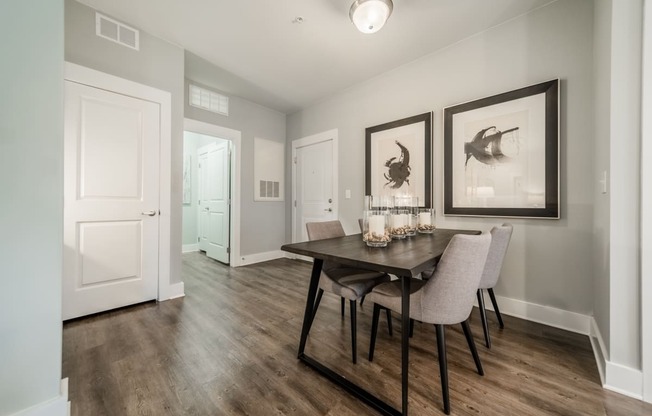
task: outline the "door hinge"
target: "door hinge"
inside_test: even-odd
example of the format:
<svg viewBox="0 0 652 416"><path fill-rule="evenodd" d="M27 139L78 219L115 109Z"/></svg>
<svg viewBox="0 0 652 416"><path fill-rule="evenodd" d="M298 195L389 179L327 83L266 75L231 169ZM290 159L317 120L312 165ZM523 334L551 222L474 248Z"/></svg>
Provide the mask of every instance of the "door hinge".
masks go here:
<svg viewBox="0 0 652 416"><path fill-rule="evenodd" d="M295 199L294 203L294 207L297 207L297 202Z"/></svg>
<svg viewBox="0 0 652 416"><path fill-rule="evenodd" d="M230 247L227 247L226 250L227 254L230 254Z"/></svg>
<svg viewBox="0 0 652 416"><path fill-rule="evenodd" d="M197 239L198 243L199 242L201 241L199 236Z"/></svg>
<svg viewBox="0 0 652 416"><path fill-rule="evenodd" d="M297 164L297 156L294 156L293 161L294 164Z"/></svg>

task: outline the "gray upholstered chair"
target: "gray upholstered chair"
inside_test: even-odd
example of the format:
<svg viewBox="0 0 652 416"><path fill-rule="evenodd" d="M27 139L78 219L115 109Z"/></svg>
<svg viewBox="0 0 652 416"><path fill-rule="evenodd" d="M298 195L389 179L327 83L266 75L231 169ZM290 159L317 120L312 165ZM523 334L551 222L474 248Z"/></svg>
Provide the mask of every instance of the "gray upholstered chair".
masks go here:
<svg viewBox="0 0 652 416"><path fill-rule="evenodd" d="M496 300L493 289L497 283L500 275L504 259L511 237L513 229L511 224L505 223L501 226L497 226L491 229L492 241L484 270L477 293L478 304L484 333L486 347L491 349L491 344L485 307L483 290L488 290L501 330L504 325Z"/></svg>
<svg viewBox="0 0 652 416"><path fill-rule="evenodd" d="M474 297L482 275L491 242L491 235L486 233L481 235L455 235L444 252L431 278L425 281L413 279L411 283L410 306L410 318L426 323L434 324L436 331L444 410L446 414L450 414L450 406L444 325L461 324L479 374L484 375L482 367L468 322L473 306ZM369 355L369 360L372 361L374 352L380 308L385 307L401 313L401 285L400 280L377 285L367 296L368 300L374 302L374 307Z"/></svg>
<svg viewBox="0 0 652 416"><path fill-rule="evenodd" d="M346 266L336 263L324 261L319 283L319 288L314 308L313 319L316 313L324 292L328 291L342 297L342 316L344 312L345 298L350 301L352 356L353 363L357 362L356 333L356 302L372 290L378 284L390 281L390 277L385 273ZM336 221L316 222L306 223L309 240L317 240L330 238L343 237L345 233L340 222Z"/></svg>

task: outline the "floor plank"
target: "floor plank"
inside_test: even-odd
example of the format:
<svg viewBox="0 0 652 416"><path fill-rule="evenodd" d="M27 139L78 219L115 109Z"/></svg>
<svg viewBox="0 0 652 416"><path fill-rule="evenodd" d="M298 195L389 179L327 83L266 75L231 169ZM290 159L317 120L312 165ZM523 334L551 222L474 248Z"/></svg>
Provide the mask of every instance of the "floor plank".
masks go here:
<svg viewBox="0 0 652 416"><path fill-rule="evenodd" d="M205 257L198 252L183 255L183 275L186 297L159 303L151 302L65 323L63 335L63 375L69 378L69 394L73 416L104 415L375 415L374 411L356 400L298 361L296 356L310 267L306 262L284 259L233 269ZM452 415L586 415L633 416L652 415L652 405L602 389L588 337L507 316L502 331L489 311L492 349L484 348L478 311L474 309L471 324L486 375L478 376L460 327L446 329ZM358 365L350 363L350 332L348 315L341 319L339 298L325 293L305 351L396 406L400 403L400 318L394 317L394 337L388 335L382 314L373 364L367 361L372 305L366 303L358 309ZM410 353L410 415L443 415L434 328L417 323Z"/></svg>

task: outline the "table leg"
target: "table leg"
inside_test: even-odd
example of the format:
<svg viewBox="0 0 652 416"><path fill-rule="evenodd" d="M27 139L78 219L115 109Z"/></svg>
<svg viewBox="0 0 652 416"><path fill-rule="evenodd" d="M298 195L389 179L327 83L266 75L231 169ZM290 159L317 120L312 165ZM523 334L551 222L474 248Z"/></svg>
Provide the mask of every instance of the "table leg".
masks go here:
<svg viewBox="0 0 652 416"><path fill-rule="evenodd" d="M409 314L410 308L410 289L411 277L401 277L402 283L402 341L401 345L402 357L402 416L408 416L408 384L409 352L409 334L410 318Z"/></svg>
<svg viewBox="0 0 652 416"><path fill-rule="evenodd" d="M305 347L308 335L312 324L314 312L314 308L316 297L316 293L319 285L319 281L323 264L323 260L318 259L314 259L314 261L309 286L304 315L298 355L299 359L304 353Z"/></svg>

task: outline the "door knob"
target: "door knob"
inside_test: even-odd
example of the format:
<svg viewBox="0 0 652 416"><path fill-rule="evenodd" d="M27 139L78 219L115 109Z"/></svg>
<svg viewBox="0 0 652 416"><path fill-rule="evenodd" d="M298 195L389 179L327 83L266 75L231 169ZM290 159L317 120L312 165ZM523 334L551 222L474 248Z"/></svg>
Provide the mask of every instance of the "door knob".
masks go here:
<svg viewBox="0 0 652 416"><path fill-rule="evenodd" d="M332 208L326 208L328 209L324 209L324 211L331 212L332 212Z"/></svg>
<svg viewBox="0 0 652 416"><path fill-rule="evenodd" d="M156 211L152 210L148 211L146 211L141 213L141 215L151 216L155 216L156 215Z"/></svg>

